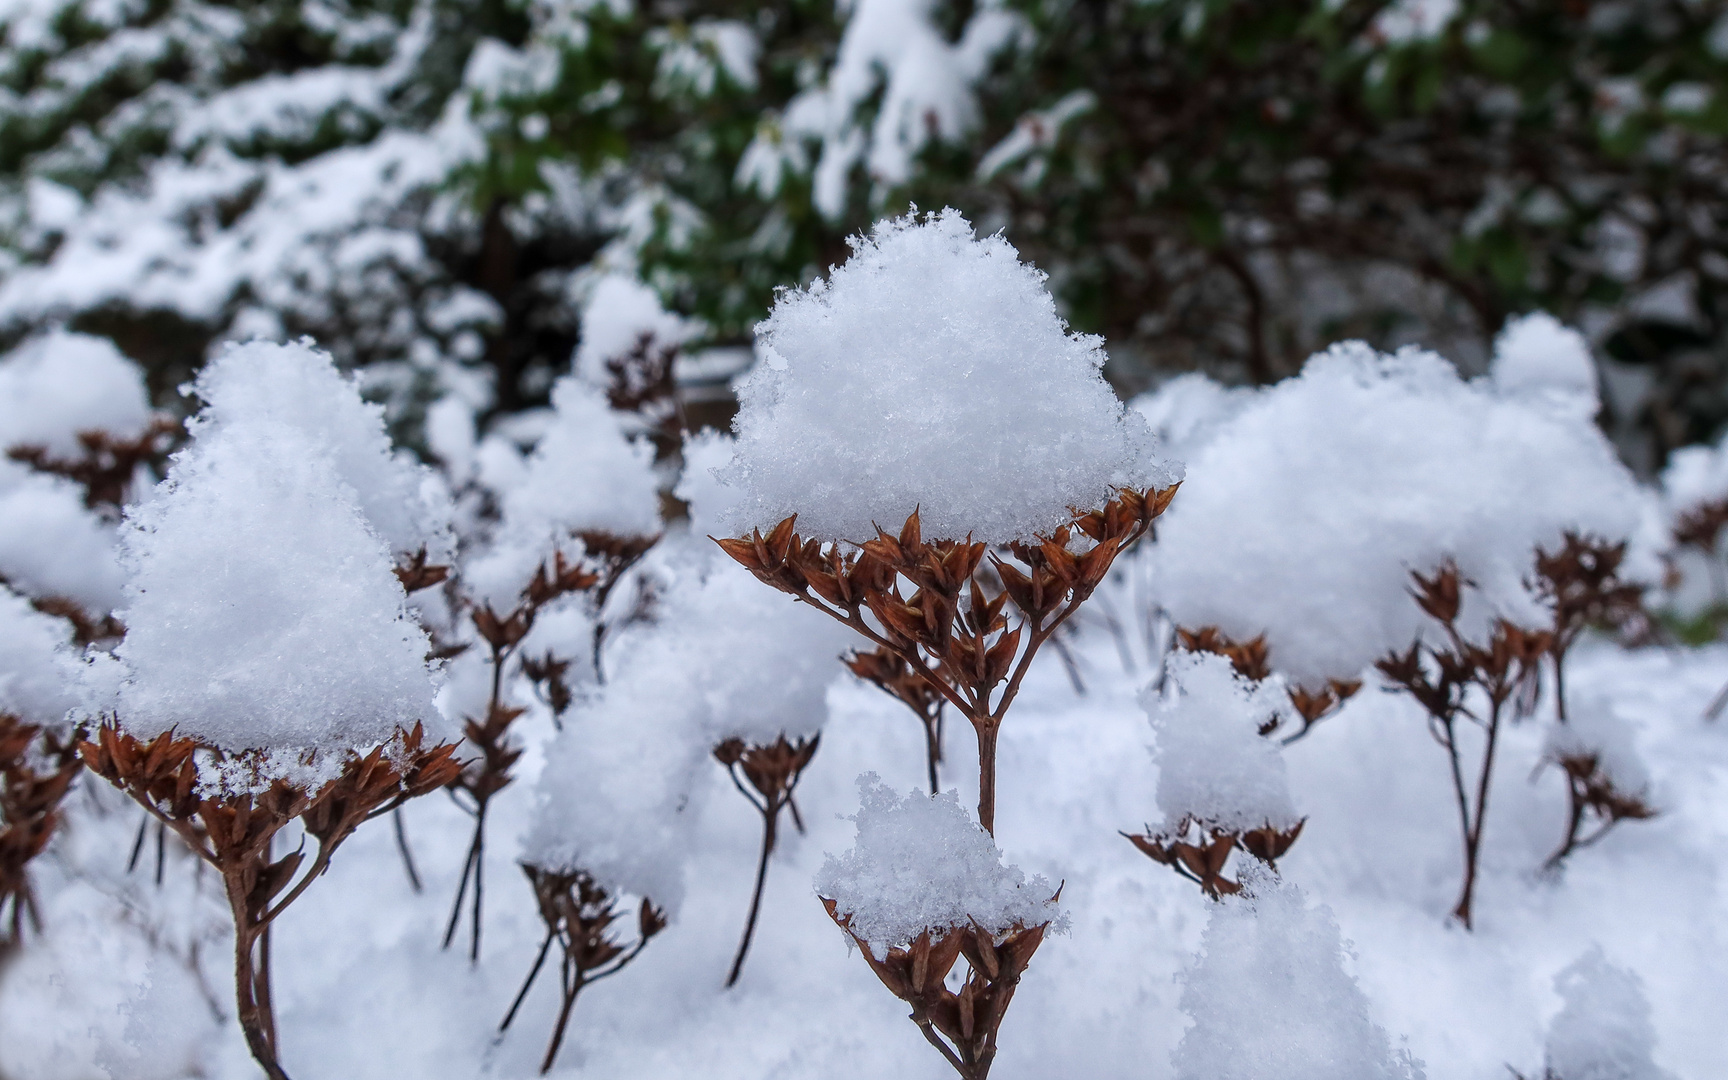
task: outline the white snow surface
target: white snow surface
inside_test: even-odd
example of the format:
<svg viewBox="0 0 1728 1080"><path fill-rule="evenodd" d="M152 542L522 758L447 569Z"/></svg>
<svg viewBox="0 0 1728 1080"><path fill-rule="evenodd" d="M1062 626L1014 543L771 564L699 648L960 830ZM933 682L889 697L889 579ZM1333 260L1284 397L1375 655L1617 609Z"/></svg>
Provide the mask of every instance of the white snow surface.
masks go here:
<svg viewBox="0 0 1728 1080"><path fill-rule="evenodd" d="M368 522L395 553L412 553L426 547L431 562L448 561L454 550L449 499L436 476L405 453L396 452L386 431L383 406L363 401L353 380L339 372L332 357L307 339L285 343L255 341L226 347L200 371L190 388L206 405L189 426L196 438L227 429L278 423L301 430L311 442L323 446L341 480L353 491Z"/></svg>
<svg viewBox="0 0 1728 1080"><path fill-rule="evenodd" d="M739 499L739 491L720 482L716 474L733 459L736 444L730 434L712 429L705 430L687 437L683 449L683 469L673 494L688 504L690 532L697 536L726 536Z"/></svg>
<svg viewBox="0 0 1728 1080"><path fill-rule="evenodd" d="M314 440L305 429L275 419L249 418L222 424L199 423L194 443L176 456L169 475L150 499L130 511L121 539L132 574L123 615L129 633L114 653L119 669L98 674L118 683L112 705L125 729L142 738L170 729L225 750L329 751L338 762L342 751L387 742L396 730L425 720L436 735L426 633L407 615L388 547L369 524L340 466L340 449Z"/></svg>
<svg viewBox="0 0 1728 1080"><path fill-rule="evenodd" d="M1443 358L1409 347L1389 356L1353 341L1313 357L1299 375L1268 388L1221 426L1189 462L1189 479L1160 523L1156 555L1159 597L1180 626L1215 626L1239 641L1266 633L1272 665L1299 682L1354 677L1375 660L1433 629L1407 593L1411 571L1429 573L1449 557L1478 588L1469 591L1462 629L1476 636L1494 614L1535 627L1549 618L1527 586L1536 548L1557 549L1567 529L1617 540L1646 537L1643 494L1598 429L1584 416L1499 391L1490 380L1464 381ZM1622 574L1652 580L1658 573L1646 547L1635 549Z"/></svg>
<svg viewBox="0 0 1728 1080"><path fill-rule="evenodd" d="M1201 957L1183 977L1182 1009L1194 1020L1174 1054L1175 1080L1423 1080L1421 1065L1392 1052L1386 1033L1372 1018L1367 997L1345 967L1348 956L1333 912L1323 906L1308 908L1303 891L1264 868L1244 867L1244 892L1214 905L1202 943Z"/></svg>
<svg viewBox="0 0 1728 1080"><path fill-rule="evenodd" d="M598 276L589 288L582 310L580 339L572 368L596 387L607 383L606 361L629 353L644 334L652 337L657 347L680 345L693 335L695 328L686 320L665 311L656 293L632 274L609 273Z"/></svg>
<svg viewBox="0 0 1728 1080"><path fill-rule="evenodd" d="M26 599L4 587L0 587L0 713L9 713L30 724L59 729L69 712L79 704L77 695L78 663L71 645L71 628L64 620L37 612Z"/></svg>
<svg viewBox="0 0 1728 1080"><path fill-rule="evenodd" d="M54 458L81 458L84 452L76 437L79 433L100 431L121 438L140 436L152 416L142 371L122 354L108 339L56 329L28 340L0 358L0 450L29 445L45 447Z"/></svg>
<svg viewBox="0 0 1728 1080"><path fill-rule="evenodd" d="M1637 973L1609 962L1600 945L1595 945L1555 977L1555 987L1565 1003L1549 1026L1546 1047L1546 1064L1551 1073L1565 1080L1674 1080L1674 1074L1657 1065L1653 1056L1657 1038L1643 984Z"/></svg>
<svg viewBox="0 0 1728 1080"><path fill-rule="evenodd" d="M1266 826L1286 831L1300 821L1290 795L1285 766L1278 742L1258 734L1261 724L1276 717L1286 695L1276 679L1256 684L1238 676L1227 658L1215 654L1178 652L1169 659L1166 692L1161 696L1149 692L1145 703L1156 735L1156 757L1159 768L1157 803L1167 827L1174 828L1188 815L1205 824L1240 833Z"/></svg>
<svg viewBox="0 0 1728 1080"><path fill-rule="evenodd" d="M836 912L880 961L891 948L905 946L928 930L934 939L974 923L993 934L1050 923L1059 933L1068 925L1055 899L1056 891L1044 877L1027 878L1017 866L1005 865L995 841L961 805L954 789L933 796L913 788L902 797L883 784L877 773L859 776L860 809L852 817L858 833L854 848L840 857L828 856L814 881L817 894L836 903Z"/></svg>
<svg viewBox="0 0 1728 1080"><path fill-rule="evenodd" d="M1063 524L1069 508L1101 505L1119 486L1165 486L1181 473L1155 457L1152 431L1138 414L1127 411L1101 376L1102 340L1068 332L1038 270L1024 263L1001 235L979 238L957 211L880 222L868 237L854 238L852 258L807 288L782 292L769 318L757 326L761 363L741 384L736 456L720 477L742 493L731 517L735 532L767 527L795 513L806 536L861 541L873 537L876 524L894 531L917 507L926 537L1021 540Z"/></svg>

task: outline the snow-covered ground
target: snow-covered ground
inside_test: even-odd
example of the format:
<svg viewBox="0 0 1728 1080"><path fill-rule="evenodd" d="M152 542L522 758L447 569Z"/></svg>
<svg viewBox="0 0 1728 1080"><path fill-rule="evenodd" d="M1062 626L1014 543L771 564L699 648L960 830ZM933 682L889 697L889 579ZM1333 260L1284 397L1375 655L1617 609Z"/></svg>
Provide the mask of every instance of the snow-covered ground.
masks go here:
<svg viewBox="0 0 1728 1080"><path fill-rule="evenodd" d="M1445 760L1410 700L1369 688L1286 753L1293 796L1309 824L1281 868L1286 879L1335 913L1374 1019L1425 1065L1430 1080L1474 1080L1542 1070L1545 1027L1562 1006L1553 978L1593 946L1641 977L1654 1014L1657 1062L1685 1080L1728 1075L1721 995L1728 959L1728 723L1706 723L1700 714L1728 676L1728 649L1623 651L1603 643L1579 651L1571 675L1579 690L1604 693L1633 725L1663 813L1652 821L1626 823L1554 878L1536 872L1563 829L1565 797L1557 772L1536 775L1543 720L1510 729L1490 807L1476 931L1446 922L1458 883L1459 852ZM921 730L901 705L845 676L836 679L822 747L798 791L808 836L788 835L771 869L762 923L740 984L722 989L748 901L760 823L715 765L686 808L700 831L680 911L631 968L584 992L556 1073L592 1078L941 1077L949 1072L823 912L810 884L825 855L851 846L858 774L873 770L901 790L923 784ZM1213 903L1117 835L1156 817L1151 728L1135 697L1153 674L1137 642L1127 671L1112 636L1094 622L1074 642L1088 692L1077 696L1055 655L1043 656L1003 731L997 837L1010 861L1063 885L1072 930L1040 948L1004 1024L995 1077L1171 1076L1170 1055L1189 1022L1177 1004ZM537 987L505 1039L494 1034L542 935L529 889L512 864L516 837L526 829L538 756L532 749L517 783L496 802L482 962L437 946L468 838L467 818L441 797L409 804L406 824L427 890L410 890L387 821L370 824L342 849L329 875L277 924L276 990L287 1069L298 1078L533 1076L558 1002L549 978ZM152 883L150 850L130 878L124 869L139 811L87 782L62 843L40 868L49 928L23 952L0 989L0 1070L15 1080L257 1075L232 1015L222 908L211 877L171 850L160 889ZM951 718L945 779L968 801L973 749ZM201 938L209 998L170 954ZM535 717L529 746L550 734L549 717ZM1127 590L1102 598L1126 611Z"/></svg>

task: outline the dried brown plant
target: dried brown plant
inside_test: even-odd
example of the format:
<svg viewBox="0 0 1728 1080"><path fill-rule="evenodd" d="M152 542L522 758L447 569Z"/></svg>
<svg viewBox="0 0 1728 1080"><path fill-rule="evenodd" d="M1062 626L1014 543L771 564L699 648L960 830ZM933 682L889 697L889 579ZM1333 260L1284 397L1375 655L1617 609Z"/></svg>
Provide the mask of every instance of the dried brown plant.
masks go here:
<svg viewBox="0 0 1728 1080"><path fill-rule="evenodd" d="M1641 586L1621 581L1618 574L1627 546L1567 532L1560 550L1552 553L1537 549L1535 588L1553 609L1553 626L1548 656L1554 677L1557 722L1568 722L1565 686L1565 662L1568 651L1587 628L1619 630L1648 621ZM1566 836L1544 864L1550 871L1558 867L1573 852L1596 842L1620 821L1646 819L1656 814L1639 795L1618 791L1594 754L1574 754L1556 758L1568 781L1568 827ZM1586 836L1586 827L1593 822L1598 827Z"/></svg>
<svg viewBox="0 0 1728 1080"><path fill-rule="evenodd" d="M741 940L725 984L731 988L739 979L757 922L770 858L776 846L779 814L790 807L799 833L804 831L794 800L795 787L819 748L820 736L789 741L783 734L770 744L751 744L737 738L727 739L714 748L713 755L725 767L736 788L762 817L763 837L749 912Z"/></svg>
<svg viewBox="0 0 1728 1080"><path fill-rule="evenodd" d="M896 657L953 705L973 725L979 749L979 824L993 834L996 748L1002 723L1037 652L1102 582L1116 558L1146 533L1177 492L1176 486L1143 492L1124 489L1101 510L1077 513L1072 522L1030 543L1015 542L989 558L1003 591L989 596L982 579L988 545L970 540L922 539L919 512L912 512L897 537L882 531L862 544L824 543L799 537L795 530L796 516L784 520L768 534L715 541L763 582L792 595L856 630L876 647ZM1005 607L1010 600L1019 616L1011 630ZM911 595L902 595L901 580L911 583ZM1078 554L1070 548L1077 543L1091 545Z"/></svg>
<svg viewBox="0 0 1728 1080"><path fill-rule="evenodd" d="M21 943L27 922L33 930L41 927L27 865L45 849L58 826L61 805L81 765L71 740L63 742L52 732L7 713L0 713L0 959Z"/></svg>
<svg viewBox="0 0 1728 1080"><path fill-rule="evenodd" d="M1728 603L1728 581L1720 554L1720 542L1722 531L1728 524L1728 498L1703 503L1681 514L1672 526L1672 535L1679 546L1696 550L1704 556L1709 570L1714 599L1719 604Z"/></svg>
<svg viewBox="0 0 1728 1080"><path fill-rule="evenodd" d="M1276 870L1276 860L1285 854L1301 834L1305 818L1285 831L1266 825L1250 830L1233 830L1186 815L1174 830L1148 831L1141 834L1122 833L1135 847L1154 861L1170 867L1179 875L1198 884L1206 894L1214 899L1240 891L1241 883L1223 875L1233 850L1240 850Z"/></svg>
<svg viewBox="0 0 1728 1080"><path fill-rule="evenodd" d="M919 719L924 733L929 790L933 794L939 790L939 769L943 756L943 723L947 700L939 690L910 667L902 657L884 648L879 648L866 652L858 652L846 658L846 664L855 676L872 684L902 703Z"/></svg>
<svg viewBox="0 0 1728 1080"><path fill-rule="evenodd" d="M1463 884L1452 915L1469 930L1473 924L1473 899L1493 768L1503 721L1528 713L1542 659L1551 652L1552 633L1523 629L1502 618L1494 621L1485 645L1466 640L1457 626L1464 587L1470 584L1449 561L1428 577L1413 571L1413 597L1424 612L1441 624L1446 641L1440 648L1419 639L1404 653L1391 653L1375 665L1393 687L1409 693L1427 712L1430 735L1447 753L1460 824L1464 854ZM1461 721L1478 726L1486 736L1473 787L1465 772L1465 749L1458 739Z"/></svg>
<svg viewBox="0 0 1728 1080"><path fill-rule="evenodd" d="M682 350L678 343L663 343L651 330L639 334L628 351L604 361L608 377L606 393L610 407L615 411L638 416L655 447L657 461L673 460L680 452L687 423L675 379L675 363Z"/></svg>
<svg viewBox="0 0 1728 1080"><path fill-rule="evenodd" d="M630 963L666 924L665 915L644 897L637 910L637 937L629 946L613 940L611 930L623 915L619 902L586 873L551 871L529 865L522 866L533 888L546 932L533 965L500 1026L500 1035L509 1028L539 973L554 941L560 945L562 955L560 987L563 1000L540 1071L543 1076L551 1070L564 1038L575 1002L584 987L617 973Z"/></svg>
<svg viewBox="0 0 1728 1080"><path fill-rule="evenodd" d="M252 1055L271 1080L286 1080L271 994L270 926L326 870L333 852L361 823L390 812L407 800L447 785L462 768L454 757L455 743L425 747L423 728L397 732L394 741L364 754L349 750L336 778L315 791L278 777L258 791L213 790L200 781L200 765L257 765L253 753L232 754L168 731L144 743L108 721L77 748L86 766L134 799L169 828L221 876L234 923L237 1016ZM272 854L277 834L295 820L316 844L315 854L308 862L303 844L279 859Z"/></svg>
<svg viewBox="0 0 1728 1080"><path fill-rule="evenodd" d="M964 1080L986 1080L996 1054L999 1029L1021 977L1044 938L1048 923L1029 927L1016 924L999 936L978 926L953 927L938 935L927 930L908 946L888 949L884 959L877 959L870 945L852 930L848 917L838 914L835 900L822 898L829 916L854 940L867 964L892 994L912 1007L910 1016L926 1038ZM946 979L957 960L964 956L969 968L957 993L948 989Z"/></svg>
<svg viewBox="0 0 1728 1080"><path fill-rule="evenodd" d="M1188 651L1213 653L1229 659L1237 673L1247 679L1258 682L1271 676L1270 651L1263 634L1243 642L1233 640L1215 627L1203 627L1195 631L1177 627L1176 634L1181 647ZM1305 737L1318 722L1336 713L1362 687L1359 679L1330 679L1318 689L1310 690L1300 685L1289 686L1286 694L1302 726L1281 739L1282 744L1287 745ZM1260 735L1271 737L1280 726L1279 717L1273 717L1261 728Z"/></svg>
<svg viewBox="0 0 1728 1080"><path fill-rule="evenodd" d="M793 515L768 533L715 541L757 578L849 626L937 693L971 723L977 740L979 777L978 823L994 835L997 745L1001 726L1038 651L1103 583L1117 557L1148 533L1179 490L1176 484L1161 490L1121 489L1102 509L1075 513L1070 523L1032 541L1011 543L985 560L990 545L968 539L924 539L916 509L895 537L878 528L876 538L859 543L824 543L798 536ZM994 1058L998 1028L1021 976L1046 927L1014 927L1001 942L977 928L951 930L937 940L927 933L909 948L878 962L866 945L862 953L886 987L913 1006L912 1019L962 1078L983 1080ZM949 993L943 979L962 953L972 968L959 994Z"/></svg>
<svg viewBox="0 0 1728 1080"><path fill-rule="evenodd" d="M480 756L469 761L450 781L451 795L474 820L474 829L442 943L448 949L461 922L464 900L471 896L470 961L478 962L483 908L485 829L491 799L513 781L512 768L523 752L511 738L510 726L525 710L504 704L504 677L507 665L543 608L560 597L594 587L600 576L581 564L572 564L558 551L549 567L543 562L508 614L498 615L488 603L472 610L471 617L475 630L490 652L491 680L485 716L464 718L464 734Z"/></svg>
<svg viewBox="0 0 1728 1080"><path fill-rule="evenodd" d="M119 513L139 464L149 464L160 474L165 461L184 432L181 424L168 417L157 417L151 421L140 435L129 439L117 437L103 430L82 431L75 435L84 454L77 458L59 458L52 456L46 447L34 444L17 445L7 449L6 456L37 471L67 478L83 487L85 507Z"/></svg>

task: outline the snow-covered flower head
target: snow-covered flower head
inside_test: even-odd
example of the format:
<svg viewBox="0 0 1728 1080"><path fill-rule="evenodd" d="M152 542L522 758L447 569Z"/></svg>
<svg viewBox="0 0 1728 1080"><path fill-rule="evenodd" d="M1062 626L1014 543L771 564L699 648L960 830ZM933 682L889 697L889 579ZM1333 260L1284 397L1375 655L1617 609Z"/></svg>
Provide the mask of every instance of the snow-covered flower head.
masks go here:
<svg viewBox="0 0 1728 1080"><path fill-rule="evenodd" d="M1039 271L1023 262L1000 234L980 238L957 211L881 221L869 236L852 239L853 256L825 279L781 294L770 316L757 327L761 362L740 388L736 457L720 476L741 493L729 517L734 532L769 526L797 512L802 534L820 539L867 539L877 523L896 525L918 507L927 536L1008 541L1055 529L1067 519L1070 508L1099 506L1119 487L1164 487L1179 479L1179 472L1156 458L1152 432L1142 417L1125 409L1100 373L1105 358L1100 338L1069 333Z"/></svg>

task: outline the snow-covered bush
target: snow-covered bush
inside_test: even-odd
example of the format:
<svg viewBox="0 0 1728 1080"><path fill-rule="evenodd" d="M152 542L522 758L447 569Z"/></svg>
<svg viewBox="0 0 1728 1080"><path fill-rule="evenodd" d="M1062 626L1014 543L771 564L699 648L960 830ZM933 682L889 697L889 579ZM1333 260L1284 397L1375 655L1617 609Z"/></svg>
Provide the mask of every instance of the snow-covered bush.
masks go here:
<svg viewBox="0 0 1728 1080"><path fill-rule="evenodd" d="M1283 691L1279 684L1246 680L1227 657L1208 652L1179 652L1167 661L1165 693L1147 692L1144 701L1155 732L1159 779L1156 800L1164 821L1156 828L1127 838L1143 853L1199 884L1213 897L1237 891L1239 883L1222 876L1232 849L1238 848L1271 866L1295 842L1303 826L1290 794L1280 744L1267 737L1280 725Z"/></svg>
<svg viewBox="0 0 1728 1080"><path fill-rule="evenodd" d="M1421 1080L1425 1071L1405 1053L1392 1051L1385 1031L1372 1019L1368 999L1344 966L1349 955L1332 912L1323 906L1310 908L1301 890L1267 870L1245 872L1242 892L1212 907L1199 957L1184 977L1181 1005L1192 1021L1174 1055L1176 1080Z"/></svg>
<svg viewBox="0 0 1728 1080"><path fill-rule="evenodd" d="M238 1017L253 1055L269 1076L283 1077L270 995L267 933L274 919L324 871L335 848L375 812L446 784L457 772L452 743L437 744L444 730L434 706L426 634L408 614L389 545L368 518L351 476L366 450L345 458L339 417L318 409L317 423L296 424L291 394L280 414L265 410L228 416L216 401L193 423L194 441L176 456L166 481L129 515L122 538L129 579L123 641L93 669L91 694L101 729L83 751L88 764L172 828L223 877L237 934ZM318 844L315 859L295 851L277 860L270 841L295 819ZM373 469L389 465L388 446L371 447Z"/></svg>
<svg viewBox="0 0 1728 1080"><path fill-rule="evenodd" d="M1504 351L1491 377L1465 382L1443 358L1411 348L1386 356L1358 343L1341 344L1311 360L1300 375L1262 391L1221 424L1188 462L1189 484L1161 530L1156 553L1162 602L1180 626L1215 627L1238 641L1265 634L1272 666L1311 688L1332 679L1353 679L1387 652L1435 631L1406 595L1409 572L1429 572L1449 558L1476 587L1462 617L1466 634L1477 635L1497 616L1537 628L1549 617L1528 583L1537 549L1558 550L1568 530L1614 542L1643 537L1642 493L1591 420L1593 397L1578 370L1576 345L1564 335L1518 324L1501 340ZM1646 549L1635 553L1627 568L1634 578L1654 579L1654 563Z"/></svg>

